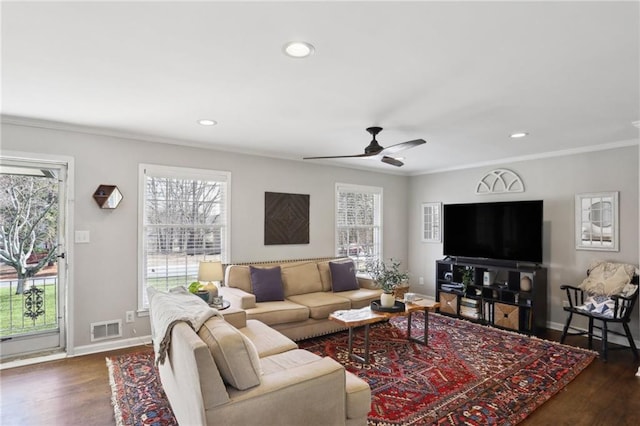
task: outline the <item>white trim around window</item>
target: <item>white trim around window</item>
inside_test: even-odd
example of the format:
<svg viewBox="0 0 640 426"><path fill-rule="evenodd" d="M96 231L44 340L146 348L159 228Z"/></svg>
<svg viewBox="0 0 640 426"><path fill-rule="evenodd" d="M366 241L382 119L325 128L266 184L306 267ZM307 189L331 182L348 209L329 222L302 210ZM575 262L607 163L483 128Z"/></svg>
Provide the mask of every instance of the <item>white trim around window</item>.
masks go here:
<svg viewBox="0 0 640 426"><path fill-rule="evenodd" d="M197 280L198 265L200 261L217 260L228 263L230 249L230 194L231 172L146 164L139 164L138 229L138 313L145 314L149 311L146 290L148 284L162 290L181 285L188 286L190 282Z"/></svg>
<svg viewBox="0 0 640 426"><path fill-rule="evenodd" d="M335 184L335 256L346 256L353 259L359 272L365 272L367 261L383 258L383 188L379 187L340 183Z"/></svg>

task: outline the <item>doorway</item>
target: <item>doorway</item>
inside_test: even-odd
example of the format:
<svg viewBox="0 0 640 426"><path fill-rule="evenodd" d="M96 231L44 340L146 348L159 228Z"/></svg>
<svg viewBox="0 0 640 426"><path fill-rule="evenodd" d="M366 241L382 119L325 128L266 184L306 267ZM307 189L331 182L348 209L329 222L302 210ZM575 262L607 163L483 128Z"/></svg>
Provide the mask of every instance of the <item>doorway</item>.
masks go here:
<svg viewBox="0 0 640 426"><path fill-rule="evenodd" d="M39 161L35 159L0 157L0 340L0 359L16 358L53 352L62 352L66 350L66 338L67 250L66 241L68 217L67 196L68 164L63 162Z"/></svg>

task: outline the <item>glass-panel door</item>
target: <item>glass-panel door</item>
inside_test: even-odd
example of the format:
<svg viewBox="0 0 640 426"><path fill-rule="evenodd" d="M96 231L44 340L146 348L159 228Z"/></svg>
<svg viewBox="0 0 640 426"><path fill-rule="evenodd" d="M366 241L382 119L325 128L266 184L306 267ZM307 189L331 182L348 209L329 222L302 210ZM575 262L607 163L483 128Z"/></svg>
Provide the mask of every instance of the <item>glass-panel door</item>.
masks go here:
<svg viewBox="0 0 640 426"><path fill-rule="evenodd" d="M64 229L66 206L65 192L67 169L65 164L52 164L0 158L0 336L1 342L0 357L4 359L23 355L64 349L64 300L66 272Z"/></svg>

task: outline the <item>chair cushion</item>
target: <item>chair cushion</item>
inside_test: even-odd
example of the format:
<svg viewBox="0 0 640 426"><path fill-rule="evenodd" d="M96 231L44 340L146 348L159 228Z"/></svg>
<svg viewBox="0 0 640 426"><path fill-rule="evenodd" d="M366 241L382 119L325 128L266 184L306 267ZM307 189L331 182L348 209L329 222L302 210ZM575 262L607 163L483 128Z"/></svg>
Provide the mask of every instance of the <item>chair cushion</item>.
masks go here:
<svg viewBox="0 0 640 426"><path fill-rule="evenodd" d="M635 270L635 266L616 263L602 262L598 262L593 264L586 279L580 284L579 288L592 295L602 295L609 296L620 293L631 280Z"/></svg>
<svg viewBox="0 0 640 426"><path fill-rule="evenodd" d="M225 382L239 390L244 390L260 384L261 366L257 350L251 341L237 329L219 317L211 317L198 331L199 337L207 344L222 377Z"/></svg>
<svg viewBox="0 0 640 426"><path fill-rule="evenodd" d="M282 265L282 278L285 297L296 295L322 291L322 283L316 262L304 262L290 265L286 264Z"/></svg>
<svg viewBox="0 0 640 426"><path fill-rule="evenodd" d="M610 298L606 296L600 295L598 296L591 296L586 299L584 304L576 307L578 309L582 310L591 314L595 314L607 318L613 318L615 313L614 310L615 306L615 302Z"/></svg>
<svg viewBox="0 0 640 426"><path fill-rule="evenodd" d="M356 278L355 267L352 261L347 262L329 262L330 271L331 271L332 288L333 292L340 292L360 289Z"/></svg>
<svg viewBox="0 0 640 426"><path fill-rule="evenodd" d="M281 269L279 266L272 268L259 268L251 266L250 267L252 291L256 298L256 302L283 301L284 299L284 294L283 285L281 277Z"/></svg>

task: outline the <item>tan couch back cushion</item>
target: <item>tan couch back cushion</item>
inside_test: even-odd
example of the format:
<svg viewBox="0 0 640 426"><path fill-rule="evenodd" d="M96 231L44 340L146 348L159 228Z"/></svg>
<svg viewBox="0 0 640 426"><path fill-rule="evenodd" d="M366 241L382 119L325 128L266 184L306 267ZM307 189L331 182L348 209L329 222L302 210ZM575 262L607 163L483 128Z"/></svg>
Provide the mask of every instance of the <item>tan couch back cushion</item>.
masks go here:
<svg viewBox="0 0 640 426"><path fill-rule="evenodd" d="M251 279L250 270L249 266L241 265L229 265L226 270L225 275L225 285L231 287L238 288L249 293L252 293Z"/></svg>
<svg viewBox="0 0 640 426"><path fill-rule="evenodd" d="M282 272L282 278L285 297L296 295L323 291L323 287L318 267L316 262L299 262L301 263L281 264Z"/></svg>
<svg viewBox="0 0 640 426"><path fill-rule="evenodd" d="M323 291L331 291L332 287L331 272L330 273L329 261L325 261L319 262L317 264L322 284Z"/></svg>
<svg viewBox="0 0 640 426"><path fill-rule="evenodd" d="M199 337L207 344L223 379L226 383L240 390L244 390L260 384L261 368L258 352L253 343L243 334L220 317L212 317L202 326L198 332Z"/></svg>

